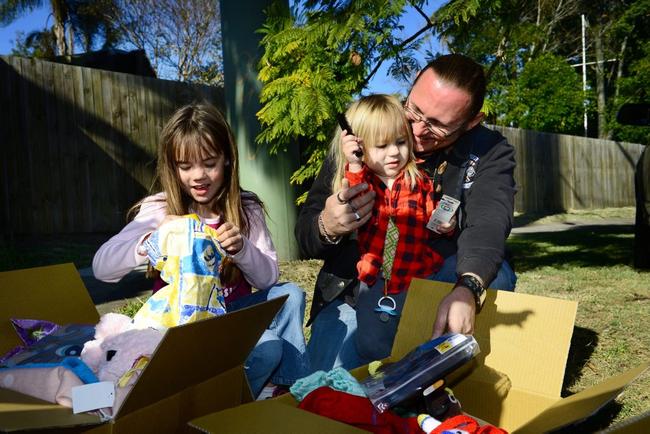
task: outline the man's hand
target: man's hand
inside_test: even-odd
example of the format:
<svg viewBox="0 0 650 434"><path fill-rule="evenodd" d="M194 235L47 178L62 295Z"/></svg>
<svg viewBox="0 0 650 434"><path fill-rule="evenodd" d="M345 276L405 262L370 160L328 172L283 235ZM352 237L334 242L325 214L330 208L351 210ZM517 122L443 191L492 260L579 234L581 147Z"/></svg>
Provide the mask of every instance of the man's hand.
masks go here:
<svg viewBox="0 0 650 434"><path fill-rule="evenodd" d="M349 183L347 179L342 179L342 189L327 198L322 214L323 224L328 236L335 237L346 235L360 227L370 219L375 197L375 191L368 191L368 185L364 183L349 187Z"/></svg>
<svg viewBox="0 0 650 434"><path fill-rule="evenodd" d="M474 331L474 327L476 306L474 296L471 290L463 286L458 286L443 299L438 308L436 320L434 326L432 338L435 338L441 335L446 331L453 333L472 334Z"/></svg>

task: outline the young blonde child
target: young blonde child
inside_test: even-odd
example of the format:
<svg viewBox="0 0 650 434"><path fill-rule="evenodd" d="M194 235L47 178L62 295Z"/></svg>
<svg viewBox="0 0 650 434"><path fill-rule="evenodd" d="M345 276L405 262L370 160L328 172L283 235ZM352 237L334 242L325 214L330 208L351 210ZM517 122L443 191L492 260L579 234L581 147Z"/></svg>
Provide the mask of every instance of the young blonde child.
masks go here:
<svg viewBox="0 0 650 434"><path fill-rule="evenodd" d="M332 151L337 162L337 170L333 180L332 191L340 191L344 177L351 186L365 182L376 194L371 219L357 231L358 243L361 256L357 265L358 277L361 283L356 305L357 327L365 332L355 334L356 347L362 361L378 360L389 355L408 287L413 277L427 278L441 268L444 258L431 247L431 240L449 233L455 228L455 217L450 223L436 226L437 233L427 228L430 217L437 205L435 186L431 178L418 169L413 151L413 139L410 124L400 102L393 96L378 94L364 97L353 103L345 113L354 135L344 130L332 140Z"/></svg>
<svg viewBox="0 0 650 434"><path fill-rule="evenodd" d="M292 283L277 284L279 273L276 253L266 224L263 204L255 194L240 188L237 148L229 125L217 109L205 102L184 106L176 111L163 128L158 148L157 179L161 191L145 198L133 207L137 215L122 230L99 248L93 259L93 272L97 279L115 283L137 266L147 263L147 253L142 243L157 229L169 222L191 213L198 215L202 222L215 229L218 241L227 254L220 271L227 311L233 311L269 299L288 294L289 298L246 361L246 371L252 392L257 396L266 382L270 380L269 385L290 385L296 380L310 373L302 326L304 311L304 292ZM252 293L252 287L260 289Z"/></svg>

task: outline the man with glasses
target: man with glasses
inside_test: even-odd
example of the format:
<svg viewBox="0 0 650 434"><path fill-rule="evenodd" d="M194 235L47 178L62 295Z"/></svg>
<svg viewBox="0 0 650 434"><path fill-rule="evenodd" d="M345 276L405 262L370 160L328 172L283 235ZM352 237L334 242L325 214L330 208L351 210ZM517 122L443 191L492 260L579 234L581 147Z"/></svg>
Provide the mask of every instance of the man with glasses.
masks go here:
<svg viewBox="0 0 650 434"><path fill-rule="evenodd" d="M475 316L484 301L486 287L513 291L516 280L515 274L504 259L505 242L512 226L515 186L513 175L515 165L514 150L500 134L480 125L484 115L481 111L486 88L486 81L482 67L464 55L452 54L439 57L426 66L419 74L404 104L404 108L413 128L416 156L423 160L421 167L435 180L437 200L445 194L460 200L457 234L452 238L442 237L436 240L435 248L446 260L441 270L432 270L431 279L456 283L451 291L439 305L433 333L434 337L446 332L473 333ZM328 157L314 182L299 216L295 232L300 247L307 256L325 259L318 277L311 310L312 333L308 348L314 369L328 370L339 365L349 369L364 363L356 352L353 336L357 333L354 306L355 291L358 287L356 265L359 255L353 232L370 219L374 196L363 184L333 192L330 188L335 166Z"/></svg>

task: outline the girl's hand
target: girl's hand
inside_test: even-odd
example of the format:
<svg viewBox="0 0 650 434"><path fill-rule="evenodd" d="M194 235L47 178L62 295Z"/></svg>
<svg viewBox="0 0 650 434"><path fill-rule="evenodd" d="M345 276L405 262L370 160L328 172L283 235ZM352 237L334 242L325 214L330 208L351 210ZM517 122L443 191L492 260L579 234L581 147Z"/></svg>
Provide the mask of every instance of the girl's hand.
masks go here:
<svg viewBox="0 0 650 434"><path fill-rule="evenodd" d="M239 228L230 222L226 222L217 228L216 232L218 241L227 253L233 255L239 252L243 247L243 238Z"/></svg>
<svg viewBox="0 0 650 434"><path fill-rule="evenodd" d="M174 220L180 219L183 217L176 215L167 215L162 221L158 227L159 228L165 224L170 222Z"/></svg>
<svg viewBox="0 0 650 434"><path fill-rule="evenodd" d="M347 134L347 130L343 130L341 134L341 150L349 164L349 170L352 172L357 172L361 170L363 158L363 154L358 151L363 152L363 141L359 138L353 135Z"/></svg>
<svg viewBox="0 0 650 434"><path fill-rule="evenodd" d="M456 228L457 220L455 214L451 219L449 223L447 223L441 224L437 226L437 231L441 234L446 234L451 232Z"/></svg>

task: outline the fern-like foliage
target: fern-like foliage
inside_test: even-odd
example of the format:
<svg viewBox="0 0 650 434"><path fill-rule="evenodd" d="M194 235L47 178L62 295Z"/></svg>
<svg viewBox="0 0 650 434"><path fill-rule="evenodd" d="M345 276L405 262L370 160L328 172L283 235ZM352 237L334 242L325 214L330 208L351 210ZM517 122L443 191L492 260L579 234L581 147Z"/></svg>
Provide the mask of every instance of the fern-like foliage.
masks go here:
<svg viewBox="0 0 650 434"><path fill-rule="evenodd" d="M388 71L393 75L409 81L420 67L412 54L418 48L420 41L433 26L432 21L424 20L424 29L413 38L401 39L395 30L402 29L401 20L408 6L421 9L425 1L389 0L305 0L293 10L279 4L273 4L267 11L267 20L259 32L263 35L261 43L264 51L259 64L259 78L263 85L260 98L262 106L257 115L262 128L256 139L259 144L268 146L271 153L285 150L290 143L306 143L302 150L305 163L291 177L291 183L300 184L316 176L327 151L328 145L335 128L335 114L344 111L353 98L363 92L370 78L382 62L393 62ZM464 19L476 13L481 0L451 1L445 8L445 17L454 16Z"/></svg>

